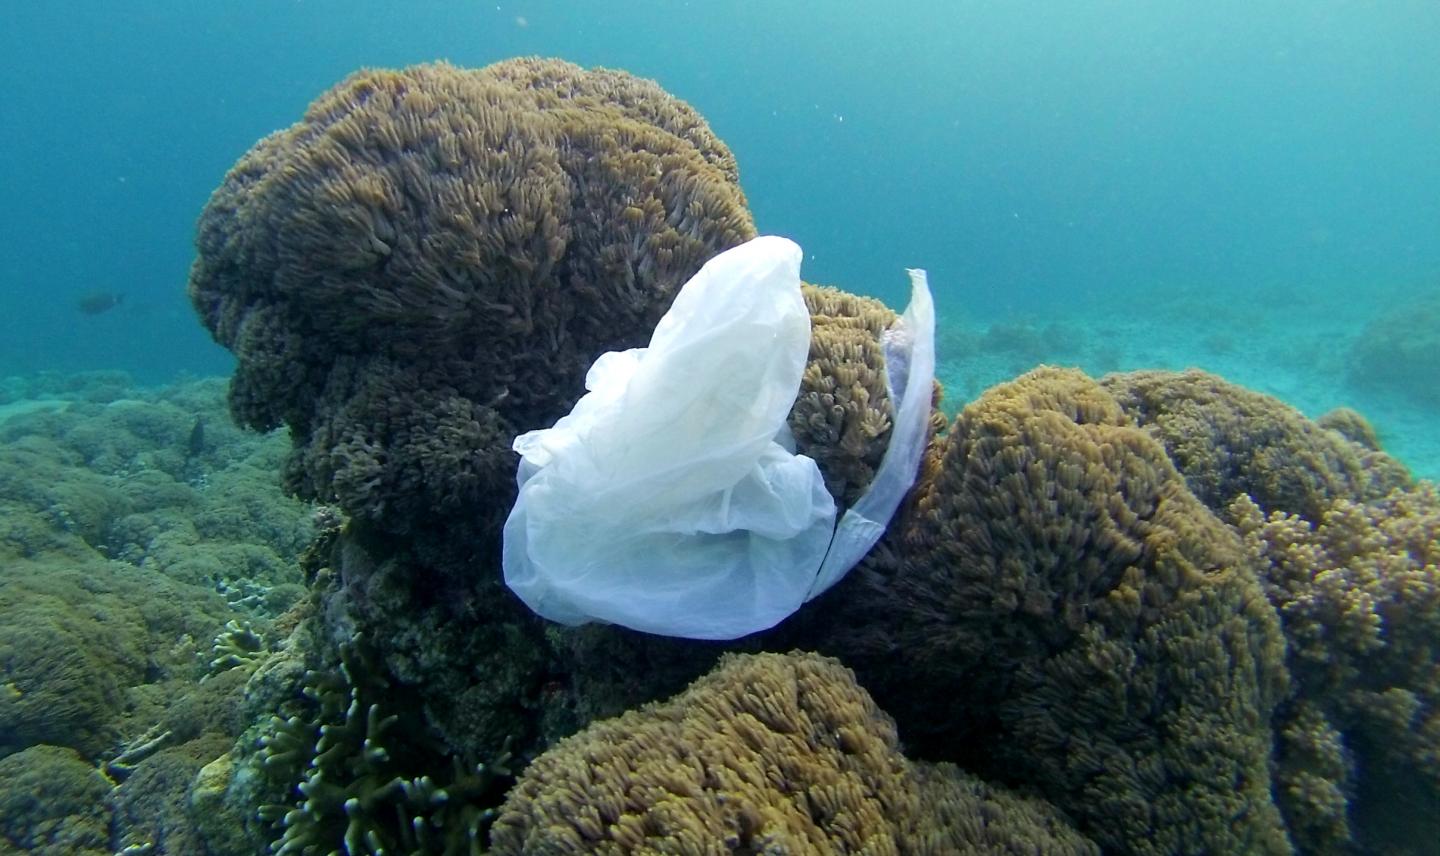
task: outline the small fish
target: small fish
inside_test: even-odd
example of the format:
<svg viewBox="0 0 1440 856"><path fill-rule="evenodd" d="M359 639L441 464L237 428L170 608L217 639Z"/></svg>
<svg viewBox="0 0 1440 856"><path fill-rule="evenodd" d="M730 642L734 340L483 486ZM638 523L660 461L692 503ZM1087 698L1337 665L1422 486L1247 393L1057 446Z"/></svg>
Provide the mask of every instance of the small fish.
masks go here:
<svg viewBox="0 0 1440 856"><path fill-rule="evenodd" d="M101 290L87 292L76 301L77 308L86 315L98 315L109 311L120 305L124 298L125 294Z"/></svg>

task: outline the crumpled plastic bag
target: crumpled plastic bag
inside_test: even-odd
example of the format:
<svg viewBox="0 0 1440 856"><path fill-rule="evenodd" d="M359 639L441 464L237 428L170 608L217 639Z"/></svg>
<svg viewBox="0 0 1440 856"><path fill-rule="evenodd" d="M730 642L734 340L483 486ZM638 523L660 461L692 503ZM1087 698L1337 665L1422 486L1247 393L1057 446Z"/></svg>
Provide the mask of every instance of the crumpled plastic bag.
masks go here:
<svg viewBox="0 0 1440 856"><path fill-rule="evenodd" d="M835 560L826 560L836 536L836 508L813 459L797 454L786 424L808 356L810 321L799 287L800 247L781 237L760 237L712 258L681 290L645 348L603 354L586 375L587 394L553 426L517 437L519 495L504 528L503 568L507 585L541 616L569 625L599 620L657 634L703 639L730 639L771 627L841 577L873 544L914 478L925 437L933 362L912 356L924 325L913 324L895 341L896 362L906 392L924 375L924 404L917 451L900 454L886 477L895 440L876 476L888 486L879 502L860 502L845 516Z"/></svg>

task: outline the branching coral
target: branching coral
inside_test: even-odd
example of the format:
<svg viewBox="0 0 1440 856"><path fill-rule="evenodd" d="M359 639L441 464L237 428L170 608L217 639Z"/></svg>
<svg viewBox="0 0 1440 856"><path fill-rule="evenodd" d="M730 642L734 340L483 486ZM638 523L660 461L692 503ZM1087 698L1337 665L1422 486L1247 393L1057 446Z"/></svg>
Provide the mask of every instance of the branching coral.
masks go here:
<svg viewBox="0 0 1440 856"><path fill-rule="evenodd" d="M675 699L593 725L538 758L509 796L492 834L495 854L750 853L912 853L947 854L993 852L1098 853L1047 806L986 786L950 767L914 765L900 754L893 724L854 681L853 675L833 660L809 654L728 656L718 668Z"/></svg>
<svg viewBox="0 0 1440 856"><path fill-rule="evenodd" d="M1240 493L1248 494L1262 509L1297 514L1314 521L1331 499L1345 498L1362 501L1380 498L1392 489L1409 485L1412 480L1403 466L1374 447L1316 425L1294 409L1273 398L1241 388L1204 372L1192 370L1181 373L1154 371L1109 375L1100 382L1120 403L1125 412L1164 445L1192 491L1213 510L1221 511Z"/></svg>
<svg viewBox="0 0 1440 856"><path fill-rule="evenodd" d="M300 496L337 501L351 514L402 532L421 521L482 519L513 486L512 436L561 416L580 392L585 368L600 351L641 344L677 289L710 256L755 234L732 159L696 112L650 83L616 71L587 71L559 61L517 60L474 71L441 64L355 74L315 101L299 124L260 141L231 171L201 218L189 293L205 324L239 359L230 394L238 420L257 428L289 424L296 444L286 480Z"/></svg>
<svg viewBox="0 0 1440 856"><path fill-rule="evenodd" d="M236 619L230 619L221 633L215 636L211 651L212 656L208 665L208 675L213 675L235 668L253 670L267 653L264 637L254 629L249 621L242 622Z"/></svg>
<svg viewBox="0 0 1440 856"><path fill-rule="evenodd" d="M1229 511L1253 549L1267 560L1266 591L1280 613L1289 645L1288 664L1296 686L1281 729L1281 801L1300 839L1312 852L1341 852L1355 838L1373 848L1377 835L1392 849L1402 853L1440 835L1433 808L1440 803L1440 495L1432 484L1372 502L1334 501L1315 523L1277 512L1265 516L1258 506L1242 496Z"/></svg>
<svg viewBox="0 0 1440 856"><path fill-rule="evenodd" d="M502 749L487 763L465 763L454 757L447 761L412 710L381 699L384 690L356 647L346 647L338 670L308 673L305 693L311 702L304 714L273 718L267 734L261 738L264 768L275 778L296 780L300 798L292 805L267 805L260 814L281 832L274 851L283 855L339 851L355 854L414 853L459 854L480 853L500 796L511 781L508 750Z"/></svg>

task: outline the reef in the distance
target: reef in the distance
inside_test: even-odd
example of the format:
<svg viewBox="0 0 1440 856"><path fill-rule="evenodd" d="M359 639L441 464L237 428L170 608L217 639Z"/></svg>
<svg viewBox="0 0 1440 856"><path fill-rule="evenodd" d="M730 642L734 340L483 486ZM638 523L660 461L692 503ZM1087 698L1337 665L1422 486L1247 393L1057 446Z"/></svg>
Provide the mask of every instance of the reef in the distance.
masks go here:
<svg viewBox="0 0 1440 856"><path fill-rule="evenodd" d="M227 175L202 215L189 294L205 326L239 358L227 405L240 425L288 434L246 435L223 415L215 382L144 394L117 382L26 393L55 403L0 421L0 650L0 845L36 852L166 854L772 853L1436 853L1440 773L1440 496L1388 456L1360 414L1344 410L1313 421L1278 401L1197 371L1092 376L1044 365L982 392L947 421L936 404L918 479L881 541L845 579L773 630L724 644L660 638L609 626L557 627L534 616L501 584L500 527L515 497L513 438L567 412L599 352L642 344L680 286L710 257L755 235L733 156L691 107L627 73L526 58L475 70L439 65L357 73L318 98L299 123L262 140ZM893 416L881 337L895 315L872 299L805 285L813 342L788 427L842 509L864 492L887 445Z"/></svg>

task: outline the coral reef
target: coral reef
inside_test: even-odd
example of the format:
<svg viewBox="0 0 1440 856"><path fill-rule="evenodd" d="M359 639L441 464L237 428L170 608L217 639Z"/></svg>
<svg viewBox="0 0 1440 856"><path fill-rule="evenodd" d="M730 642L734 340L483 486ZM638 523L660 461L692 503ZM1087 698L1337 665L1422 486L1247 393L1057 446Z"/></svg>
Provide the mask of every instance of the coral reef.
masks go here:
<svg viewBox="0 0 1440 856"><path fill-rule="evenodd" d="M993 389L965 408L934 449L910 507L878 550L833 592L811 605L809 617L794 629L856 669L921 757L951 759L990 778L1028 783L1076 819L1080 830L1114 853L1287 852L1284 827L1270 797L1268 718L1286 686L1280 628L1239 538L1190 494L1159 443L1133 424L1107 389L1076 371L1045 368Z"/></svg>
<svg viewBox="0 0 1440 856"><path fill-rule="evenodd" d="M1098 848L1071 829L1054 809L981 783L944 764L936 767L910 763L900 753L893 725L839 663L813 654L727 656L717 668L675 699L594 724L534 761L510 794L494 827L493 852L497 854L748 853L977 853L992 852L1099 853Z"/></svg>
<svg viewBox="0 0 1440 856"><path fill-rule="evenodd" d="M646 80L552 61L518 60L475 71L440 65L356 74L316 100L300 124L260 142L229 174L202 216L190 295L205 324L240 360L229 398L236 416L254 428L288 424L295 445L286 465L288 487L301 497L332 500L350 519L318 564L331 569L322 618L336 639L363 631L388 677L413 689L433 731L459 753L478 753L507 735L524 745L574 730L586 712L607 709L588 700L569 645L558 643L499 585L497 524L513 497L514 433L550 422L571 405L590 361L601 350L643 343L677 287L711 255L754 235L732 156L694 111ZM889 408L879 337L895 316L879 304L830 290L807 288L816 330L806 387L791 417L799 447L816 457L842 503L864 491L889 439ZM714 654L689 669L670 669L673 689L707 668Z"/></svg>
<svg viewBox="0 0 1440 856"><path fill-rule="evenodd" d="M260 742L260 761L270 778L293 785L300 798L293 804L272 804L261 809L261 817L273 822L279 834L273 851L280 854L328 852L342 842L346 853L379 855L392 852L460 854L480 852L501 796L512 781L508 750L499 746L486 762L463 762L427 735L421 712L386 691L385 681L370 668L359 642L341 647L338 668L306 673L303 709L284 718L275 715Z"/></svg>
<svg viewBox="0 0 1440 856"><path fill-rule="evenodd" d="M732 156L694 111L645 80L543 60L517 60L474 71L439 64L356 74L319 98L297 125L262 140L231 171L202 216L189 294L206 327L239 358L228 403L245 426L291 430L284 484L295 497L328 501L308 550L282 524L269 534L270 554L236 536L265 520L263 503L208 504L193 460L214 461L225 423L212 417L157 427L109 403L133 435L164 435L172 448L141 473L131 452L92 457L45 437L16 436L18 476L0 476L0 501L15 509L0 537L35 554L98 549L184 584L208 583L230 601L186 645L193 678L212 667L188 711L150 699L127 723L86 725L115 754L123 844L164 848L199 829L211 849L271 839L279 852L476 852L491 828L498 852L636 851L859 852L1340 852L1353 845L1406 851L1431 830L1413 802L1436 793L1434 494L1415 487L1358 416L1340 412L1313 423L1280 403L1201 373L1143 372L1095 379L1047 367L992 389L934 432L918 484L884 540L847 579L774 631L725 646L657 639L609 627L546 628L500 586L497 528L514 496L511 438L568 410L596 353L643 343L679 285L709 256L754 234ZM891 430L880 334L895 316L877 302L807 285L815 337L789 428L843 505L867 487ZM854 667L878 706L839 663L813 654L733 656L671 702L621 712L677 691L729 650L817 650ZM52 468L99 460L102 474L71 494L45 487ZM975 346L1023 355L1034 329L995 329ZM198 544L235 541L222 570L193 559ZM242 723L214 716L209 698L243 698ZM298 562L308 589L294 610L275 618L299 593L285 574ZM239 820L243 835L195 819L200 810ZM220 755L212 738L248 723L246 734ZM171 525L163 510L185 504L187 524ZM127 466L143 491L108 479ZM16 417L56 426L64 411ZM513 772L538 755L506 799Z"/></svg>
<svg viewBox="0 0 1440 856"><path fill-rule="evenodd" d="M695 112L653 84L616 71L587 71L560 61L526 59L472 71L441 64L357 73L315 100L300 123L261 141L233 168L202 214L189 293L207 328L239 359L229 398L238 421L261 430L288 424L295 444L287 468L287 487L302 497L336 502L348 513L390 532L488 524L513 490L512 436L553 422L579 397L586 367L602 351L642 344L676 290L707 258L754 235L732 157Z"/></svg>
<svg viewBox="0 0 1440 856"><path fill-rule="evenodd" d="M171 795L162 804L178 805L200 763L224 751L241 729L234 704L243 683L221 676L205 684L197 684L199 646L192 640L230 614L214 593L192 590L143 569L120 570L113 562L63 563L33 559L5 562L0 577L0 648L6 652L0 665L0 755L11 753L17 764L37 747L69 752L92 773L99 766L110 779L85 812L106 818L102 825L129 843L172 842L159 852L191 853L188 819L172 810L164 821L153 808L163 787ZM81 852L81 845L71 842L52 852ZM108 832L98 846L108 847Z"/></svg>
<svg viewBox="0 0 1440 856"><path fill-rule="evenodd" d="M1361 393L1387 392L1427 408L1440 409L1440 385L1435 381L1440 375L1440 298L1432 297L1403 306L1398 306L1368 323L1350 349L1348 382Z"/></svg>
<svg viewBox="0 0 1440 856"><path fill-rule="evenodd" d="M73 749L39 744L0 759L0 850L61 856L109 856L114 852L109 846L109 818L103 804L112 786L92 764L87 763Z"/></svg>
<svg viewBox="0 0 1440 856"><path fill-rule="evenodd" d="M1315 520L1332 499L1347 498L1358 501L1380 498L1394 488L1408 486L1413 480L1401 464L1369 445L1352 440L1342 432L1324 430L1292 408L1271 397L1244 389L1198 369L1181 372L1148 371L1109 375L1100 382L1119 401L1126 414L1162 442L1193 493L1213 510L1222 511L1238 494L1247 494L1265 511L1283 511Z"/></svg>
<svg viewBox="0 0 1440 856"><path fill-rule="evenodd" d="M107 391L114 400L92 403L86 385L63 392L37 390L40 394L70 396L64 408L27 414L0 422L0 440L7 452L0 473L0 540L23 556L68 551L77 558L98 554L159 572L176 581L230 593L243 585L250 613L272 615L282 612L300 592L294 562L311 535L308 509L280 492L273 477L285 447L284 437L245 434L224 417L224 381L214 380L156 390ZM189 437L199 419L208 425L204 447L192 451Z"/></svg>
<svg viewBox="0 0 1440 856"><path fill-rule="evenodd" d="M894 406L888 392L882 335L898 316L882 303L832 288L805 285L802 292L813 323L809 359L788 421L798 452L814 458L825 477L827 489L843 509L866 491L887 449ZM936 413L936 430L944 423ZM937 383L935 397L937 404L941 393Z"/></svg>
<svg viewBox="0 0 1440 856"><path fill-rule="evenodd" d="M23 832L35 852L99 852L200 853L186 797L197 769L226 750L246 725L239 703L248 669L225 669L202 681L214 639L227 626L264 633L301 590L295 556L308 537L309 515L298 502L283 497L274 479L284 439L243 433L225 418L223 382L200 382L153 390L125 386L123 376L36 380L32 392L57 405L10 416L0 426L0 696L0 763L10 764L4 779L27 786L29 771L68 757L104 786L75 788L73 798L37 785L47 817ZM66 789L76 778L59 766L38 776ZM201 443L191 443L199 420L208 425ZM86 817L83 836L71 820Z"/></svg>
<svg viewBox="0 0 1440 856"><path fill-rule="evenodd" d="M42 742L72 748L93 760L120 737L122 712L143 702L146 687L171 681L180 686L194 679L199 648L192 641L202 634L208 636L228 612L216 596L185 589L151 572L123 569L103 560L14 559L7 556L0 564L0 650L7 652L0 664L0 755Z"/></svg>
<svg viewBox="0 0 1440 856"><path fill-rule="evenodd" d="M1294 684L1293 699L1281 713L1278 801L1285 810L1298 843L1311 853L1347 853L1357 842L1370 852L1425 852L1440 836L1434 807L1440 804L1440 494L1432 484L1367 503L1337 498L1315 522L1276 511L1267 516L1245 496L1232 503L1230 514L1251 545L1267 561L1266 589L1282 620L1289 645L1287 661Z"/></svg>
<svg viewBox="0 0 1440 856"><path fill-rule="evenodd" d="M1084 337L1080 330L1054 322L1046 324L1043 328L1029 322L1001 322L991 324L979 339L978 346L980 351L1009 356L1021 371L1049 359L1078 355L1085 347Z"/></svg>
<svg viewBox="0 0 1440 856"><path fill-rule="evenodd" d="M113 828L118 851L171 854L206 854L207 850L199 833L191 810L189 796L195 778L204 765L225 751L233 739L233 734L212 733L201 739L162 750L145 759L112 793L109 800L114 809Z"/></svg>

